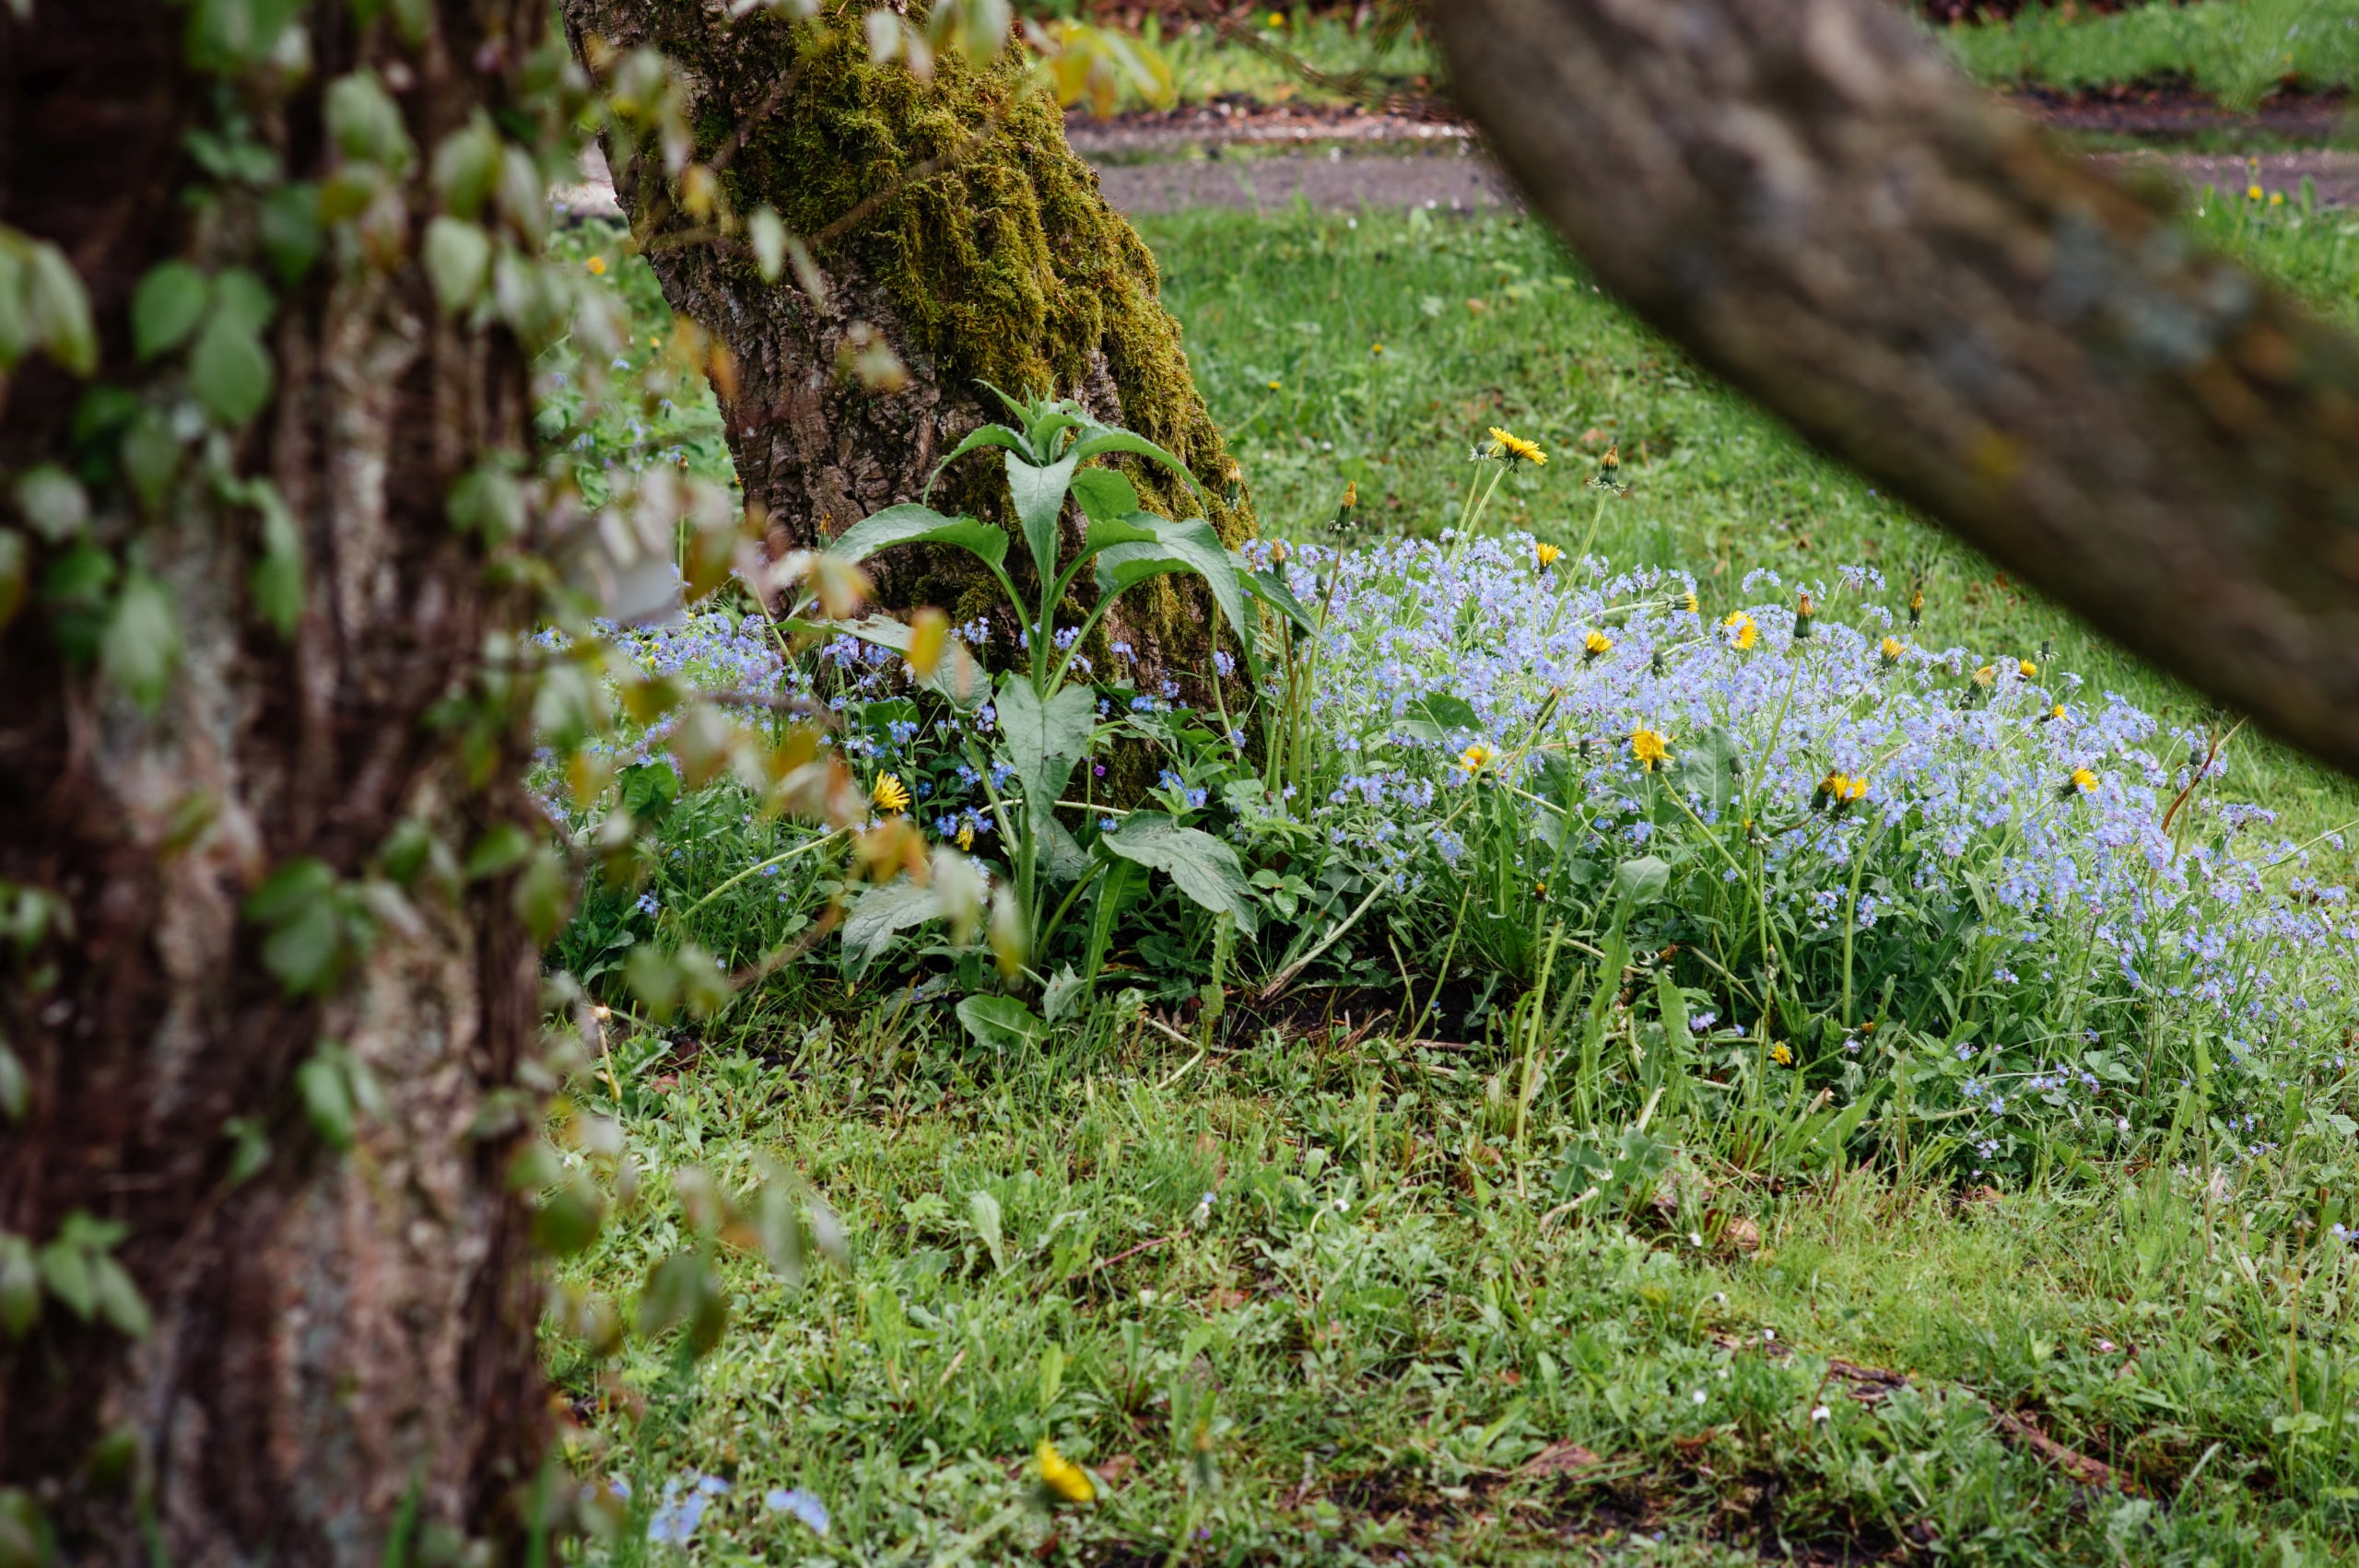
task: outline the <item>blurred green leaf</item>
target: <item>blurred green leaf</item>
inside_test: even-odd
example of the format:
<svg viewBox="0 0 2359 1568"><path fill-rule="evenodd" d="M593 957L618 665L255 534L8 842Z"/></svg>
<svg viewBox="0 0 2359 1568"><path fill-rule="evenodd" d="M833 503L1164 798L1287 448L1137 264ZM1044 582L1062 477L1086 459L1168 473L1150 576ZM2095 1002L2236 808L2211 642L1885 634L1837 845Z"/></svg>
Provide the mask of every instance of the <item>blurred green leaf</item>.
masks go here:
<svg viewBox="0 0 2359 1568"><path fill-rule="evenodd" d="M210 283L204 273L190 263L176 260L161 263L146 274L135 294L130 310L135 357L144 362L181 345L194 333L213 295Z"/></svg>
<svg viewBox="0 0 2359 1568"><path fill-rule="evenodd" d="M165 695L181 654L181 633L170 596L158 581L136 570L126 577L101 641L100 661L103 673L143 708L153 712Z"/></svg>
<svg viewBox="0 0 2359 1568"><path fill-rule="evenodd" d="M191 389L207 410L225 425L240 426L261 411L271 395L275 376L273 364L253 329L229 312L217 311L198 338L190 358Z"/></svg>

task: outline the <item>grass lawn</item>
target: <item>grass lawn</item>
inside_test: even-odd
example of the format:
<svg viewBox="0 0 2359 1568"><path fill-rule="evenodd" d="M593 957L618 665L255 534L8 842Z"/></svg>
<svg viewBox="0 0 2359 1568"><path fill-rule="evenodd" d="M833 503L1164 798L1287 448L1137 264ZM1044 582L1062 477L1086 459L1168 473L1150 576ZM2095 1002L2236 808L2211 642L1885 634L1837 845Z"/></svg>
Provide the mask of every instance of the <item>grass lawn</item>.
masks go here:
<svg viewBox="0 0 2359 1568"><path fill-rule="evenodd" d="M616 1217L561 1273L548 1363L579 1418L570 1453L594 1491L620 1478L640 1511L579 1550L597 1562L1852 1562L2283 1564L2359 1560L2359 1336L2351 1317L2359 1255L2340 1239L2358 1163L2342 1099L2289 1085L2233 1129L2166 1113L2130 1169L2060 1153L1997 1191L1941 1164L1939 1131L1894 1125L1871 1169L1817 1101L1746 1122L1634 1095L1581 1145L1522 1129L1512 1051L1397 1036L1325 1009L1191 1027L1130 1005L1091 1008L1045 1036L987 1051L910 990L856 993L815 956L786 1002L753 999L705 1024L612 1020L584 1108L615 1118L620 1141L584 1131L565 1159L594 1168ZM1268 220L1199 214L1146 222L1211 407L1235 439L1271 534L1309 539L1351 480L1379 535L1432 535L1457 509L1471 441L1495 423L1541 442L1552 461L1509 473L1487 524L1574 544L1595 518L1594 456L1618 444L1632 489L1604 509L1598 545L1619 563L1690 568L1715 613L1755 567L1827 579L1854 562L1926 587L1926 641L2044 659L2150 708L2193 720L2201 706L1793 441L1632 322L1527 224L1297 214ZM2201 226L2349 321L2359 316L2359 219L2211 207ZM779 1168L836 1217L850 1259L791 1282L717 1241L716 1200ZM678 1334L617 1334L600 1309L681 1254L716 1257L733 1305L712 1354L689 1358ZM2355 816L2352 789L2264 744L2238 743L2226 789L2282 809L2294 832ZM605 434L627 459L715 461L708 404ZM1041 1441L1097 1473L1086 1506L1041 1500ZM1589 1012L1641 1033L1615 965ZM2253 1154L2205 1183L2215 1130L2252 1139ZM648 342L663 326L638 263L625 270Z"/></svg>

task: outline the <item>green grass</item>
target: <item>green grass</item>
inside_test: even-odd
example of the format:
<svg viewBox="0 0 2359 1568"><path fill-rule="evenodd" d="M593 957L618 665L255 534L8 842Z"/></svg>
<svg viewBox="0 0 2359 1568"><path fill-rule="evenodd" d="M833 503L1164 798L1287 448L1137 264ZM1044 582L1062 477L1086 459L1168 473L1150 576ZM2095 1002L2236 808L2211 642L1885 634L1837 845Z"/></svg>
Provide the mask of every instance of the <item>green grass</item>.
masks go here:
<svg viewBox="0 0 2359 1568"><path fill-rule="evenodd" d="M2359 5L2351 0L2203 0L2196 5L2151 4L2107 16L2075 15L2063 6L2027 9L2009 23L1944 29L1941 35L1963 68L1977 80L1991 86L2039 86L2075 91L2115 85L2174 81L2190 84L2236 108L2248 108L2289 76L2310 92L2349 87L2359 75Z"/></svg>
<svg viewBox="0 0 2359 1568"><path fill-rule="evenodd" d="M1924 579L1927 645L2054 649L2054 662L2178 722L2201 723L2206 702L2099 638L1895 505L1843 466L1818 457L1602 295L1543 228L1513 219L1444 220L1372 212L1355 217L1297 211L1268 219L1204 211L1140 221L1165 270L1165 297L1184 325L1191 367L1252 483L1266 533L1311 537L1346 483L1357 483L1364 514L1379 529L1430 534L1449 523L1468 477L1467 449L1493 424L1537 440L1553 455L1544 469L1519 468L1492 504L1498 521L1571 546L1590 524L1596 456L1616 443L1631 494L1607 508L1599 545L1619 564L1685 568L1726 591L1756 566L1827 575L1850 563L1875 565L1899 588ZM2213 201L2195 221L2199 234L2311 297L2345 325L2359 323L2359 214L2259 213ZM2302 836L2359 817L2359 790L2280 748L2253 743L2233 787L2285 811L2289 828Z"/></svg>
<svg viewBox="0 0 2359 1568"><path fill-rule="evenodd" d="M699 1168L735 1192L781 1165L841 1219L851 1262L791 1287L748 1256L721 1249L734 1315L716 1352L697 1363L661 1332L595 1350L552 1326L548 1364L582 1419L569 1452L582 1477L627 1476L642 1500L692 1471L732 1481L685 1550L626 1531L579 1549L592 1561L1195 1563L1867 1561L2251 1565L2356 1562L2354 1253L2325 1238L2357 1176L2349 1127L2290 1095L2263 1151L2208 1189L2169 1153L2138 1174L2048 1167L2009 1195L1961 1195L1911 1169L1851 1170L1821 1147L1735 1149L1722 1126L1660 1117L1646 1129L1671 1178L1597 1176L1555 1133L1516 1140L1512 1062L1493 1047L1410 1047L1314 1014L1182 1041L1142 1014L1101 1008L1039 1047L981 1053L939 1009L848 994L825 1012L744 1007L708 1025L613 1026L615 1091L583 1082L589 1109L616 1117L629 1168L585 1118L573 1152L616 1204L613 1223L559 1272L586 1328L700 1234L674 1181ZM1381 529L1431 532L1456 509L1466 445L1493 423L1542 440L1554 461L1509 479L1498 521L1567 541L1588 523L1593 453L1618 442L1632 492L1608 509L1602 544L1622 562L1693 566L1710 586L1764 564L1824 573L1860 559L1927 582L1929 641L2032 648L2149 708L2191 715L2197 704L1794 441L1632 322L1527 224L1296 214L1272 220L1201 214L1145 222L1213 412L1235 436L1271 532L1309 536L1349 479ZM2209 204L2199 226L2350 322L2359 315L2359 220ZM599 439L633 461L714 462L709 399L617 414ZM2256 745L2232 783L2286 810L2291 831L2353 813L2349 785ZM1087 1509L1039 1508L1028 1457L1040 1439L1116 1477ZM2083 1488L2001 1429L2004 1412L2127 1477L2131 1493ZM788 1486L816 1493L835 1515L824 1540L762 1503ZM1863 1401L1831 1362L1907 1375L1907 1387ZM650 337L662 318L636 261L619 272ZM1562 1442L1600 1460L1552 1478L1526 1467Z"/></svg>
<svg viewBox="0 0 2359 1568"><path fill-rule="evenodd" d="M716 1043L666 1090L633 1086L623 1126L650 1192L691 1163L738 1187L762 1156L791 1164L843 1220L854 1262L792 1290L750 1258L727 1265L738 1308L720 1352L694 1369L662 1342L634 1341L610 1367L552 1337L559 1384L587 1407L620 1388L576 1458L647 1492L685 1471L725 1474L736 1488L697 1540L701 1561L985 1562L1425 1562L1744 1561L1850 1545L1862 1561L1896 1545L1947 1562L2232 1563L2352 1562L2354 1254L2290 1224L2314 1181L2343 1179L2313 1148L2239 1187L2232 1211L2211 1217L2165 1177L1957 1201L1814 1161L1737 1176L1689 1129L1663 1208L1565 1207L1555 1172L1512 1158L1489 1061L1323 1031L1266 1032L1207 1059L1107 1017L1039 1055L989 1056L885 1016L789 1037ZM565 1274L584 1293L628 1288L683 1239L671 1199L649 1195ZM1093 1508L1051 1515L1026 1504L1040 1438L1119 1478ZM2000 1431L2000 1410L2127 1476L2141 1496L2083 1491ZM836 1516L825 1543L760 1506L766 1490L810 1490ZM1863 1403L1829 1359L1908 1375L1907 1389ZM1578 1443L1601 1461L1570 1477L1536 1478L1524 1468L1557 1442Z"/></svg>

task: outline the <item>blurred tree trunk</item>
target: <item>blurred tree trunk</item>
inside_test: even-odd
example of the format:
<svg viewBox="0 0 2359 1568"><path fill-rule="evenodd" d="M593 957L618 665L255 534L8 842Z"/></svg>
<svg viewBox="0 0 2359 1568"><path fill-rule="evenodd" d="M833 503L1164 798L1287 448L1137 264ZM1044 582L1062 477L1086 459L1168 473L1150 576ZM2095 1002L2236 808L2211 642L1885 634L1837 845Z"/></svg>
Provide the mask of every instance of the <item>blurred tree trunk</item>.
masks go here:
<svg viewBox="0 0 2359 1568"><path fill-rule="evenodd" d="M84 1236L125 1268L154 1323L148 1335L103 1264L96 1312L49 1276L29 1330L0 1334L0 1485L33 1498L68 1562L310 1564L454 1560L469 1540L515 1533L515 1488L535 1475L548 1420L537 1367L528 1215L506 1178L526 1117L499 1114L536 1026L535 953L499 878L441 893L384 881L380 854L399 824L417 819L456 846L517 809L523 735L494 716L473 773L428 711L465 689L488 637L516 624L530 603L487 586L484 557L445 518L448 489L486 449L530 450L527 363L502 330L467 331L439 312L413 249L425 217L394 187L388 230L412 257L370 267L336 244L278 303L267 334L276 391L259 415L214 439L181 426L178 478L143 522L114 465L123 432L104 400L43 360L21 365L0 409L0 496L34 463L64 462L89 482L91 541L166 603L180 658L151 714L110 674L130 612L126 589L92 669L53 576L73 542L27 530L32 509L0 497L0 543L30 551L35 592L0 635L0 897L16 940L0 934L0 1032L27 1075L24 1116L0 1122L0 1246ZM107 382L170 387L182 358L135 365L126 307L143 274L175 256L212 268L246 253L252 198L204 178L186 150L231 92L184 65L191 12L156 0L40 0L26 13L0 6L0 222L61 247L89 290ZM322 89L358 64L375 66L419 149L510 98L546 16L535 0L437 0L416 45L340 0L299 9L314 68L283 106L250 123L296 181L326 174ZM375 936L321 1000L290 998L245 904L272 872L309 856L368 899ZM268 476L289 507L306 555L299 621L282 638L249 596L258 518L223 504L203 471L207 439L241 475ZM361 1094L346 1152L332 1147L310 1062ZM19 917L50 895L62 915L34 936Z"/></svg>
<svg viewBox="0 0 2359 1568"><path fill-rule="evenodd" d="M815 27L767 7L737 20L698 0L561 0L569 35L589 62L651 45L680 63L693 87L694 159L715 166L735 213L773 206L792 232L811 237L823 302L787 278L765 284L745 244L699 240L709 227L671 204L661 170L651 179L610 143L616 191L672 306L728 347L734 372L716 378L731 452L748 502L767 509L773 550L819 544L883 506L920 498L942 457L976 426L1009 416L984 381L1019 397L1055 393L1150 438L1183 459L1214 498L1211 521L1232 545L1250 535L1254 522L1180 348L1179 325L1158 302L1156 263L1133 228L1102 200L1095 172L1067 146L1057 104L1031 85L1015 49L986 64L946 53L926 81L900 63L873 64L861 38L862 7L830 3ZM1145 670L1203 666L1207 626L1202 595L1166 577L1133 592L1101 638L1129 640ZM942 605L962 622L996 603L989 578L953 552L900 551L870 561L885 606ZM933 505L1012 523L996 457L964 460L934 491ZM1182 499L1154 468L1123 462L1149 506L1175 516Z"/></svg>
<svg viewBox="0 0 2359 1568"><path fill-rule="evenodd" d="M1614 291L1711 369L2120 641L2328 762L2359 771L2359 345L2238 267L2194 250L2157 204L2107 181L1965 83L1897 11L1867 0L1457 0L1431 10L1459 97L1532 200Z"/></svg>

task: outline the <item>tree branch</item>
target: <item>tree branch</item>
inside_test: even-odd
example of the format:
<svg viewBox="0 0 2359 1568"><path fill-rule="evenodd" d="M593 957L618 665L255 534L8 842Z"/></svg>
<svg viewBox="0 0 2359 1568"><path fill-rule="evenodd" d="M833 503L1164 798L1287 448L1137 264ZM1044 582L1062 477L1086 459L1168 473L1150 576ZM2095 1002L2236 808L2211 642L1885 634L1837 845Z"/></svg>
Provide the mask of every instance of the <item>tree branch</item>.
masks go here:
<svg viewBox="0 0 2359 1568"><path fill-rule="evenodd" d="M2118 639L2327 762L2359 772L2359 345L2238 267L2199 252L2155 205L2105 179L1960 79L1898 13L1862 0L1455 0L1432 15L1462 99L1523 190L1613 290L1719 374Z"/></svg>

